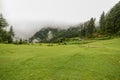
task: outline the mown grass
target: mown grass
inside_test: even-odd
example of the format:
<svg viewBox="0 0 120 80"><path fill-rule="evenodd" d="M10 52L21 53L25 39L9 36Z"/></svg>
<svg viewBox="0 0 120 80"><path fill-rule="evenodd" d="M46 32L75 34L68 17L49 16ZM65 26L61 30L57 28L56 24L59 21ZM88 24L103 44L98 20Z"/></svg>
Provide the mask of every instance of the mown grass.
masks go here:
<svg viewBox="0 0 120 80"><path fill-rule="evenodd" d="M75 45L55 45L51 46L43 45L22 45L4 44L0 44L0 80L120 80L120 38L116 38L118 39L104 40L96 41L91 43Z"/></svg>

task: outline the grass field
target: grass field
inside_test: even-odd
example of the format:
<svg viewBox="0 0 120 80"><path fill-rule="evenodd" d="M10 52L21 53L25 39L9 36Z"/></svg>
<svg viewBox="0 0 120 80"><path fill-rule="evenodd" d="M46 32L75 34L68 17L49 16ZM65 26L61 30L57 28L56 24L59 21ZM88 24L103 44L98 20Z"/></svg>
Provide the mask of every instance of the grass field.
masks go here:
<svg viewBox="0 0 120 80"><path fill-rule="evenodd" d="M4 44L0 44L0 80L120 80L120 38L116 38L118 39L104 40L99 40L91 43L75 45L57 45L51 46L35 44L37 45L22 45Z"/></svg>

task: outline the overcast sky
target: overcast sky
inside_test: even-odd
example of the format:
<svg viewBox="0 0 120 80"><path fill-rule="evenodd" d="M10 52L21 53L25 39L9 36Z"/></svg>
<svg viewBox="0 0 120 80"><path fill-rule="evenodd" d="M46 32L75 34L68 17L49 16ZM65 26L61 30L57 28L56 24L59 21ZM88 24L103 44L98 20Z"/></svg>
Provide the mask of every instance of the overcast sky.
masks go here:
<svg viewBox="0 0 120 80"><path fill-rule="evenodd" d="M110 10L119 0L0 0L0 9L4 16L10 24L14 25L14 28L21 25L17 25L17 26L15 24L19 22L29 21L38 22L56 22L73 23L78 23L86 21L92 17L94 17L98 20L102 12L104 11L106 12ZM23 27L21 26L22 29L25 28L29 28L26 26L27 27L23 26Z"/></svg>

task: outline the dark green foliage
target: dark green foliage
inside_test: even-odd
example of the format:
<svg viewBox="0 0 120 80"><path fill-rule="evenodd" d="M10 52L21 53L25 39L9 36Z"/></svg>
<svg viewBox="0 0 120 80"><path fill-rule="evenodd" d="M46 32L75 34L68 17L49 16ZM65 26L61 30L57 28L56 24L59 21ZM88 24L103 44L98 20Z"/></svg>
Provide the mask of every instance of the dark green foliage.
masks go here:
<svg viewBox="0 0 120 80"><path fill-rule="evenodd" d="M0 29L5 28L7 25L8 27L8 25L7 21L3 18L2 14L0 14Z"/></svg>
<svg viewBox="0 0 120 80"><path fill-rule="evenodd" d="M8 37L8 34L5 30L1 29L0 30L0 42L6 42Z"/></svg>
<svg viewBox="0 0 120 80"><path fill-rule="evenodd" d="M69 29L65 32L67 32L66 35L67 38L78 37L79 37L80 31L80 27L72 27L68 28Z"/></svg>
<svg viewBox="0 0 120 80"><path fill-rule="evenodd" d="M85 37L86 35L86 28L84 27L86 23L82 24L81 25L80 29L81 27L80 32L80 37Z"/></svg>
<svg viewBox="0 0 120 80"><path fill-rule="evenodd" d="M86 37L90 38L93 37L93 33L95 32L95 20L96 19L92 18L88 21L84 22L84 24L82 24L80 28L81 28L80 35L82 37Z"/></svg>
<svg viewBox="0 0 120 80"><path fill-rule="evenodd" d="M14 34L12 25L10 28L10 31L8 33L8 43L12 43L13 41Z"/></svg>
<svg viewBox="0 0 120 80"><path fill-rule="evenodd" d="M39 31L30 39L31 41L35 39L38 39L38 37L40 41L41 39L41 42L48 42L57 43L61 43L67 40L66 39L66 38L79 37L80 35L80 27L79 26L77 27L71 27L67 29L51 28L50 27L46 28L43 28ZM52 37L49 41L48 37L48 33L51 32Z"/></svg>
<svg viewBox="0 0 120 80"><path fill-rule="evenodd" d="M6 42L7 40L8 34L6 30L5 29L6 26L8 26L8 24L4 18L3 17L1 13L0 18L0 42Z"/></svg>
<svg viewBox="0 0 120 80"><path fill-rule="evenodd" d="M105 23L106 30L106 33L109 34L115 34L119 32L120 30L120 2L116 4L110 11L106 16L106 23L105 21L106 25Z"/></svg>
<svg viewBox="0 0 120 80"><path fill-rule="evenodd" d="M42 41L43 42L48 42L52 39L48 40L48 35L49 31L53 32L50 34L53 34L53 37L55 37L57 33L58 31L59 33L59 30L55 28L47 27L49 28L43 28L39 31L36 33L35 34L31 39L30 37L30 41L35 40L33 39L38 39Z"/></svg>
<svg viewBox="0 0 120 80"><path fill-rule="evenodd" d="M87 28L86 33L87 37L91 37L89 38L93 37L93 33L95 32L95 19L93 18L91 18L87 26L86 25Z"/></svg>
<svg viewBox="0 0 120 80"><path fill-rule="evenodd" d="M12 43L13 41L14 34L12 26L11 26L9 31L7 31L5 30L8 25L7 21L4 19L2 15L0 15L0 42L7 43Z"/></svg>
<svg viewBox="0 0 120 80"><path fill-rule="evenodd" d="M103 33L105 32L105 13L103 12L101 16L99 21L100 27L100 32Z"/></svg>

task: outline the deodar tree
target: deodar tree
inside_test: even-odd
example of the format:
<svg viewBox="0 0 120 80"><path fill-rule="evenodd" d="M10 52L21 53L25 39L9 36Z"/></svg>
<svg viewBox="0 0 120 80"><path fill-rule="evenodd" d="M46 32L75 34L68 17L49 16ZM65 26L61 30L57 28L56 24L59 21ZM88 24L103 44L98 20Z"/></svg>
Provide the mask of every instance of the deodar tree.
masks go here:
<svg viewBox="0 0 120 80"><path fill-rule="evenodd" d="M115 34L119 32L120 34L120 2L116 4L110 11L106 16L105 26L106 30L106 33L109 34Z"/></svg>
<svg viewBox="0 0 120 80"><path fill-rule="evenodd" d="M13 38L15 34L14 35L13 28L11 25L9 32L8 30L8 43L12 43L13 42Z"/></svg>
<svg viewBox="0 0 120 80"><path fill-rule="evenodd" d="M100 26L100 32L103 33L105 32L105 15L104 11L101 15L99 22Z"/></svg>
<svg viewBox="0 0 120 80"><path fill-rule="evenodd" d="M4 42L8 43L12 43L14 35L13 28L11 26L10 29L8 32L6 29L8 25L7 21L5 21L7 20L3 18L2 14L0 14L0 42L1 42L5 43Z"/></svg>
<svg viewBox="0 0 120 80"><path fill-rule="evenodd" d="M0 16L0 42L7 41L7 31L5 31L5 27L9 25L8 24L4 18L3 17L1 13Z"/></svg>

